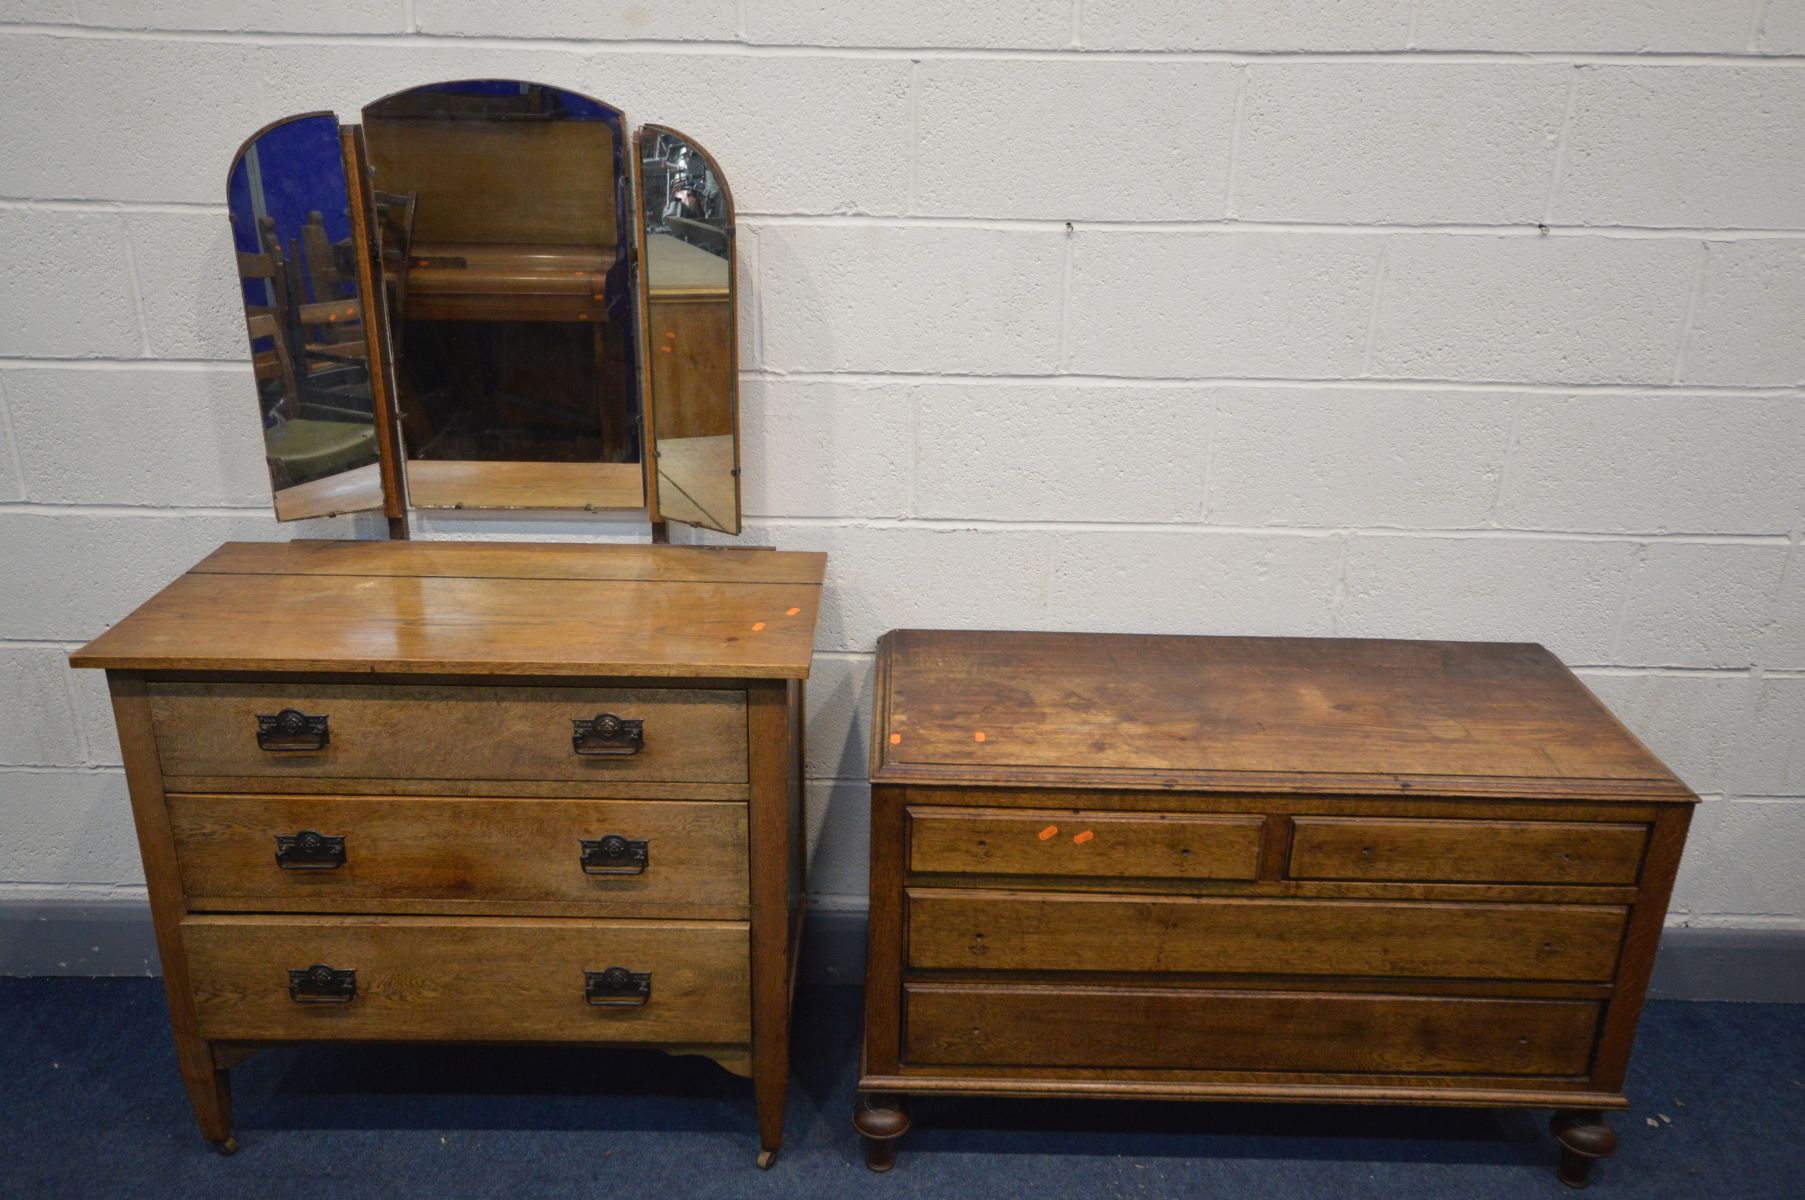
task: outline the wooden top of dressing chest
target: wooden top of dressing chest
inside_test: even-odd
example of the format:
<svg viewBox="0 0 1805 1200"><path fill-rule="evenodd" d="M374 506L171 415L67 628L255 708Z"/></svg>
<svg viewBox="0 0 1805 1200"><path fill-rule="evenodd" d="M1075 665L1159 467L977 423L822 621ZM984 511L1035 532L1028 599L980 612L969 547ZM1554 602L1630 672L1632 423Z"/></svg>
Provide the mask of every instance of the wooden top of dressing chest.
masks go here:
<svg viewBox="0 0 1805 1200"><path fill-rule="evenodd" d="M871 779L880 784L1145 789L1690 801L1696 798L1550 653L1539 645L1410 641L925 631L890 632L880 643Z"/></svg>
<svg viewBox="0 0 1805 1200"><path fill-rule="evenodd" d="M776 679L808 677L826 555L746 549L632 545L334 541L227 543L70 659L74 666L149 671L370 672L409 674Z"/></svg>

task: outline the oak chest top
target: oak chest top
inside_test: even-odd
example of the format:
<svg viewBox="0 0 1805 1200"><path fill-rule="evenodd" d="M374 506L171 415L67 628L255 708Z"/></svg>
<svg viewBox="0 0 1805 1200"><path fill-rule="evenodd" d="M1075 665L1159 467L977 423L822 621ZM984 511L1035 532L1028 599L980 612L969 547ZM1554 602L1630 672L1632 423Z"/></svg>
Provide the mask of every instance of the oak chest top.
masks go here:
<svg viewBox="0 0 1805 1200"><path fill-rule="evenodd" d="M630 545L327 541L227 543L70 659L75 666L148 671L375 672L405 674L772 679L807 678L825 563L824 554L745 549Z"/></svg>
<svg viewBox="0 0 1805 1200"><path fill-rule="evenodd" d="M1529 796L1556 799L1693 800L1692 792L1624 728L1563 664L1539 644L903 630L887 634L880 647L871 779L876 783L1340 793Z"/></svg>

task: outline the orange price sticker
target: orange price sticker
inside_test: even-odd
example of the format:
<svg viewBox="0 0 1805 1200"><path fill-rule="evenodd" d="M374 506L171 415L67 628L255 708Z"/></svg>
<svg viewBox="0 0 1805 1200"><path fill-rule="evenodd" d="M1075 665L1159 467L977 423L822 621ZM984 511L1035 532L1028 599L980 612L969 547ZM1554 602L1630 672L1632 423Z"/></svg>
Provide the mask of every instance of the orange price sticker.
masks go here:
<svg viewBox="0 0 1805 1200"><path fill-rule="evenodd" d="M1038 835L1039 840L1044 841L1048 841L1059 833L1057 825L1049 825L1040 831Z"/></svg>
<svg viewBox="0 0 1805 1200"><path fill-rule="evenodd" d="M974 741L981 743L987 740L987 736L985 732L981 731L974 732Z"/></svg>
<svg viewBox="0 0 1805 1200"><path fill-rule="evenodd" d="M800 607L790 607L785 614L787 616L793 616L798 615L801 611Z"/></svg>
<svg viewBox="0 0 1805 1200"><path fill-rule="evenodd" d="M1090 830L1086 830L1074 835L1073 842L1080 845L1087 843L1093 840L1095 836L1094 832Z"/></svg>
<svg viewBox="0 0 1805 1200"><path fill-rule="evenodd" d="M891 745L899 745L903 736L899 733L893 733L889 735L889 741Z"/></svg>
<svg viewBox="0 0 1805 1200"><path fill-rule="evenodd" d="M767 625L763 622L755 622L752 627L752 631L757 632L763 631Z"/></svg>

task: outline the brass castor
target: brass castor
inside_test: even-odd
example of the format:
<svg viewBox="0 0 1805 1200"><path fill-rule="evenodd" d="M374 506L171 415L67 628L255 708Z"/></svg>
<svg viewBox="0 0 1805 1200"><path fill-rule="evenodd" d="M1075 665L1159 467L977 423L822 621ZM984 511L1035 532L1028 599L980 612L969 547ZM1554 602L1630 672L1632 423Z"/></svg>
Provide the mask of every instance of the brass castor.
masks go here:
<svg viewBox="0 0 1805 1200"><path fill-rule="evenodd" d="M1616 1150L1617 1138L1601 1112L1594 1110L1561 1110L1553 1118L1549 1127L1561 1148L1559 1165L1557 1171L1558 1178L1569 1187L1582 1189L1588 1186L1593 1168L1598 1160L1611 1156Z"/></svg>
<svg viewBox="0 0 1805 1200"><path fill-rule="evenodd" d="M768 1170L774 1163L778 1153L777 1149L762 1149L758 1155L756 1162L759 1169Z"/></svg>
<svg viewBox="0 0 1805 1200"><path fill-rule="evenodd" d="M861 1094L855 1106L853 1122L858 1132L862 1135L867 1168L875 1172L886 1172L893 1168L895 1160L895 1141L909 1130L910 1122L905 1102L901 1096L871 1095Z"/></svg>
<svg viewBox="0 0 1805 1200"><path fill-rule="evenodd" d="M230 1135L223 1139L211 1141L210 1144L216 1153L223 1157L230 1157L238 1153L239 1145L235 1137Z"/></svg>

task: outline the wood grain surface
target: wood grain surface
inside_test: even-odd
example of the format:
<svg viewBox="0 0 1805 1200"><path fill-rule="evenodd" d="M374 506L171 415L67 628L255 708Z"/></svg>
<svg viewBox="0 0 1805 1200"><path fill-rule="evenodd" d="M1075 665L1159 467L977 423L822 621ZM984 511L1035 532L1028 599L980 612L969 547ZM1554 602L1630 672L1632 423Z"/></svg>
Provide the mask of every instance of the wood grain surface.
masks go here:
<svg viewBox="0 0 1805 1200"><path fill-rule="evenodd" d="M1627 911L1619 906L1096 896L911 888L906 891L908 964L915 968L1121 972L1221 972L1592 981L1611 979Z"/></svg>
<svg viewBox="0 0 1805 1200"><path fill-rule="evenodd" d="M1446 821L1302 816L1295 818L1288 875L1297 879L1578 884L1635 884L1649 830L1640 824L1466 820Z"/></svg>
<svg viewBox="0 0 1805 1200"><path fill-rule="evenodd" d="M216 565L184 575L70 659L75 666L152 671L354 672L757 679L806 677L812 652L824 556L745 552L745 557L681 551L663 566L646 557L670 547L582 546L598 564L614 559L612 567L577 567L578 555L548 554L516 577L497 574L527 549L490 546L467 556L471 574L444 575L447 565L465 560L443 543L387 542L344 555L291 542L240 555L260 561L262 569L224 572ZM802 581L741 582L748 569L755 573L793 570ZM361 574L329 573L326 560L362 566ZM747 557L766 561L749 569Z"/></svg>
<svg viewBox="0 0 1805 1200"><path fill-rule="evenodd" d="M1253 879L1258 869L1264 818L1255 816L1088 812L1080 810L999 811L976 808L909 808L910 871L926 873L1102 878Z"/></svg>
<svg viewBox="0 0 1805 1200"><path fill-rule="evenodd" d="M746 924L720 922L609 922L496 918L223 916L191 915L181 922L202 1037L229 1040L460 1040L743 1043L750 1037ZM640 1008L590 1007L584 996L585 973L615 966L652 973L651 1000ZM320 963L357 972L355 1000L344 1004L297 1004L288 993L288 970Z"/></svg>
<svg viewBox="0 0 1805 1200"><path fill-rule="evenodd" d="M900 631L887 635L888 687L880 697L873 779L883 782L1069 784L1096 786L1232 786L1235 776L1284 782L1288 789L1343 787L1362 776L1388 791L1434 790L1425 780L1509 780L1522 795L1597 794L1691 798L1691 794L1545 648L1516 644L1029 633Z"/></svg>
<svg viewBox="0 0 1805 1200"><path fill-rule="evenodd" d="M1602 1006L1592 1001L1514 1000L1311 992L1249 992L1140 987L1118 988L912 983L905 987L905 1060L920 1064L1332 1072L1417 1072L1435 1074L1581 1075L1586 1069Z"/></svg>
<svg viewBox="0 0 1805 1200"><path fill-rule="evenodd" d="M748 914L746 805L665 801L336 796L171 795L168 808L190 911L367 912L385 911L745 919ZM307 830L345 838L344 865L328 869L284 869L275 861L275 838ZM581 866L581 841L614 835L646 843L646 870L632 875L586 875Z"/></svg>
<svg viewBox="0 0 1805 1200"><path fill-rule="evenodd" d="M742 691L665 688L625 689L305 684L269 683L152 683L148 692L165 776L247 776L267 779L275 789L284 777L341 779L513 779L611 782L746 782L746 697ZM644 721L642 750L620 758L579 755L572 746L573 721L603 714ZM273 752L259 748L257 717L291 709L328 718L329 741L319 751Z"/></svg>

